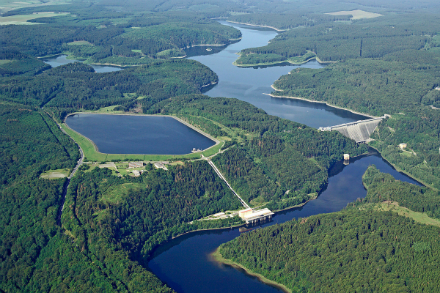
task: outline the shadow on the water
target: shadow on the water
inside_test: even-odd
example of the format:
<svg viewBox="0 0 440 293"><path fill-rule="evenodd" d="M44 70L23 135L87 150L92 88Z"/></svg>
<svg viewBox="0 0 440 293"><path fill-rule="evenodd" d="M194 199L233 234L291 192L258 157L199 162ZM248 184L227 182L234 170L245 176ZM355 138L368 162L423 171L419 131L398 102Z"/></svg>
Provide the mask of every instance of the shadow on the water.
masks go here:
<svg viewBox="0 0 440 293"><path fill-rule="evenodd" d="M355 120L360 120L371 119L371 117L365 116L361 114L351 112L347 110L342 109L329 106L323 102L316 102L308 101L300 99L287 98L277 97L271 97L272 101L277 103L284 104L291 106L301 107L309 109L315 109L324 110L332 113L338 116L345 118L349 118Z"/></svg>
<svg viewBox="0 0 440 293"><path fill-rule="evenodd" d="M200 93L205 93L209 91L215 87L215 85L216 87L218 83L214 83L216 84L207 85L209 86L202 87L200 91L202 92Z"/></svg>
<svg viewBox="0 0 440 293"><path fill-rule="evenodd" d="M155 258L161 254L174 247L177 246L186 240L190 238L195 237L199 235L204 235L209 233L211 235L219 235L227 231L239 230L239 227L224 227L226 228L222 228L211 230L192 231L184 234L184 235L179 236L161 244L153 249L150 254L148 260Z"/></svg>
<svg viewBox="0 0 440 293"><path fill-rule="evenodd" d="M237 43L241 40L234 40L228 44L221 46L197 46L189 48L188 48L184 50L186 54L185 58L200 56L210 55L218 53L225 49L229 46L233 44Z"/></svg>

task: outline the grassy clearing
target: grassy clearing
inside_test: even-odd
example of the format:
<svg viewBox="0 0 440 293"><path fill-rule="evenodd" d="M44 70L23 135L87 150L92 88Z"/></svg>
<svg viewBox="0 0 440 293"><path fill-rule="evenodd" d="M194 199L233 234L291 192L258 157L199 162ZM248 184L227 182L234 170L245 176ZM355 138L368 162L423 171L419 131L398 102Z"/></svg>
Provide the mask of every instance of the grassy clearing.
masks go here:
<svg viewBox="0 0 440 293"><path fill-rule="evenodd" d="M375 208L379 211L389 211L394 212L401 216L404 216L410 218L419 223L429 225L440 227L440 220L434 219L435 218L430 218L426 213L416 212L404 207L398 206L400 205L396 202L383 202L385 203L377 204Z"/></svg>
<svg viewBox="0 0 440 293"><path fill-rule="evenodd" d="M114 105L112 106L104 107L99 109L99 110L95 111L95 112L102 113L125 113L122 111L115 111L114 109L120 105Z"/></svg>
<svg viewBox="0 0 440 293"><path fill-rule="evenodd" d="M310 51L307 52L307 53L301 56L293 57L289 58L288 61L289 63L297 65L303 64L308 62L316 58L316 54L314 52Z"/></svg>
<svg viewBox="0 0 440 293"><path fill-rule="evenodd" d="M69 1L64 1L60 0L60 1L56 0L52 1L30 0L24 0L20 1L12 0L2 0L0 3L0 12L4 13L11 10L28 7L34 7L50 5L58 5L67 4L71 2Z"/></svg>
<svg viewBox="0 0 440 293"><path fill-rule="evenodd" d="M26 22L29 20L46 17L63 16L70 14L68 13L59 13L47 12L44 12L40 13L36 13L28 15L17 15L5 17L0 17L0 25L11 25L9 24L18 25L32 25L37 24L39 23L31 22Z"/></svg>
<svg viewBox="0 0 440 293"><path fill-rule="evenodd" d="M14 60L10 60L6 59L4 60L0 60L0 65L8 64L9 63L13 61Z"/></svg>
<svg viewBox="0 0 440 293"><path fill-rule="evenodd" d="M213 155L219 152L222 147L223 147L224 143L225 142L221 142L219 143L213 147L212 147L209 149L202 152L202 154L206 157L212 156ZM196 153L196 154L200 156L200 153Z"/></svg>
<svg viewBox="0 0 440 293"><path fill-rule="evenodd" d="M45 179L55 179L64 178L68 177L71 171L70 169L58 169L56 170L50 170L45 172L40 175L40 178Z"/></svg>
<svg viewBox="0 0 440 293"><path fill-rule="evenodd" d="M67 43L67 45L82 45L89 46L93 46L93 44L87 41L75 41Z"/></svg>
<svg viewBox="0 0 440 293"><path fill-rule="evenodd" d="M114 186L113 186L103 194L102 195L101 200L105 202L117 204L118 203L128 194L130 190L137 190L141 188L143 184L137 183L123 183L125 184Z"/></svg>
<svg viewBox="0 0 440 293"><path fill-rule="evenodd" d="M379 17L383 15L376 13L367 12L362 10L354 10L350 11L341 11L337 12L327 13L325 14L337 16L340 15L352 15L352 20L364 19L373 18Z"/></svg>

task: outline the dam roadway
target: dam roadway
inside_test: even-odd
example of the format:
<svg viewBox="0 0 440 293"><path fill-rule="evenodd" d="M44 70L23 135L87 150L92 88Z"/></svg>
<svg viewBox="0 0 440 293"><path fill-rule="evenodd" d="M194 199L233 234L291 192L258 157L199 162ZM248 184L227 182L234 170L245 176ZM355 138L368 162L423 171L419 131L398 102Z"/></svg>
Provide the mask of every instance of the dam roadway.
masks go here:
<svg viewBox="0 0 440 293"><path fill-rule="evenodd" d="M318 129L321 131L337 131L349 138L353 140L357 143L366 143L371 140L370 136L371 136L381 121L389 117L389 115L385 115L382 117L380 117L352 122L336 125L335 126L321 127Z"/></svg>

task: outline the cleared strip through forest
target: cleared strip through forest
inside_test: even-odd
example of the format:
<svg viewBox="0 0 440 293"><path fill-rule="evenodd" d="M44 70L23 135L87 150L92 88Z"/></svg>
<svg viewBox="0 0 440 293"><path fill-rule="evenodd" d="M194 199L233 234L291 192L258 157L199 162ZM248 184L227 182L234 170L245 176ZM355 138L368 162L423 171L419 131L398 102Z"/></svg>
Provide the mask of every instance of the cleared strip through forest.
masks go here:
<svg viewBox="0 0 440 293"><path fill-rule="evenodd" d="M251 208L250 207L234 190L223 175L221 173L212 161L208 158L206 158L203 155L203 159L204 157L212 167L220 178L224 181L231 190L238 198L243 206L247 209Z"/></svg>

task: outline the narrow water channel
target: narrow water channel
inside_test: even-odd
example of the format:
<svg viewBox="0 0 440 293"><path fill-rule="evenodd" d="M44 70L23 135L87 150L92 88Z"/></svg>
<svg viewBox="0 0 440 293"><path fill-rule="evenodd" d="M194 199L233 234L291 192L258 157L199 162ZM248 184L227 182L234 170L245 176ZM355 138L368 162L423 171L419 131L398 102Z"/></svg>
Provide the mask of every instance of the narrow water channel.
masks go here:
<svg viewBox="0 0 440 293"><path fill-rule="evenodd" d="M41 60L53 67L57 67L63 65L76 62L83 62L78 60L72 59L67 59L67 55L61 55L59 56L51 58L43 59ZM94 69L96 73L103 73L117 71L121 70L122 68L114 66L98 65L91 65Z"/></svg>
<svg viewBox="0 0 440 293"><path fill-rule="evenodd" d="M237 68L231 64L238 57L236 53L245 48L263 46L271 39L276 36L276 32L269 30L260 30L233 24L233 26L241 30L243 37L241 41L231 45L216 54L192 57L211 68L219 77L219 84L209 90L206 94L213 97L221 96L243 100L255 105L270 114L305 124L312 127L329 126L364 119L363 116L323 105L296 100L272 98L262 93L271 93L270 85L282 75L297 67L292 65L261 68ZM213 231L195 232L178 238L159 247L148 264L150 270L169 286L178 292L189 292L193 293L202 292L253 292L281 292L280 289L267 285L240 270L213 262L209 256L218 246L239 236L239 228ZM381 171L391 174L397 179L415 184L419 184L405 175L398 172L382 159L380 154L374 152L368 155L350 160L350 165L337 164L330 170L328 186L317 198L300 208L284 211L276 214L272 221L259 227L263 227L285 222L295 218L306 217L317 214L335 212L341 210L349 203L366 196L366 191L362 184L362 176L369 165L374 164ZM309 62L300 67L321 68L320 64L316 62Z"/></svg>

